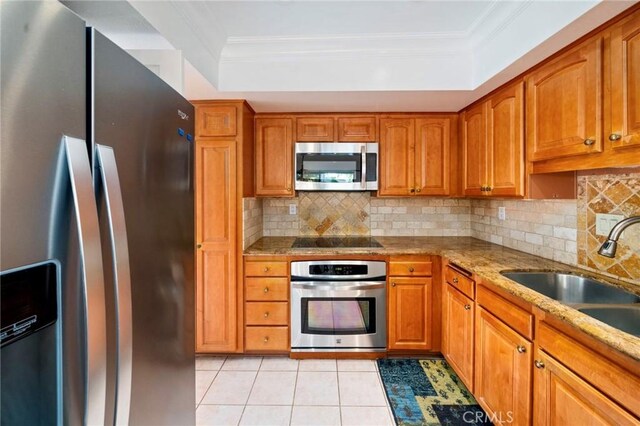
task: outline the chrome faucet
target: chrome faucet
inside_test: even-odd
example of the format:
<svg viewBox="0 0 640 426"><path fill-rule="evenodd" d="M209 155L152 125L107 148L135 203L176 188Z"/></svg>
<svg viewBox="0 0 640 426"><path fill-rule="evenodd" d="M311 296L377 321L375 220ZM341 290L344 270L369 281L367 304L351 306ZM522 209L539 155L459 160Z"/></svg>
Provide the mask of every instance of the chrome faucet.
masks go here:
<svg viewBox="0 0 640 426"><path fill-rule="evenodd" d="M640 223L640 216L632 216L621 221L616 224L611 230L607 239L598 250L599 254L606 257L613 258L615 255L617 248L617 241L622 233L627 227L636 223Z"/></svg>

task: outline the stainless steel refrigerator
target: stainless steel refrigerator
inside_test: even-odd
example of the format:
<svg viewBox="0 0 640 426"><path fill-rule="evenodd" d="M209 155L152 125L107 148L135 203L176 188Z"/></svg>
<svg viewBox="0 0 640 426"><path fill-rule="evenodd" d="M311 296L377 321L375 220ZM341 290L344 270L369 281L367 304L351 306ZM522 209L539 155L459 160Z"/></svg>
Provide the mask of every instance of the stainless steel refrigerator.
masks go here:
<svg viewBox="0 0 640 426"><path fill-rule="evenodd" d="M1 90L0 201L1 338L0 363L1 424L91 424L178 425L195 423L194 318L193 107L167 84L95 30L86 28L83 20L57 2L1 2L0 69Z"/></svg>

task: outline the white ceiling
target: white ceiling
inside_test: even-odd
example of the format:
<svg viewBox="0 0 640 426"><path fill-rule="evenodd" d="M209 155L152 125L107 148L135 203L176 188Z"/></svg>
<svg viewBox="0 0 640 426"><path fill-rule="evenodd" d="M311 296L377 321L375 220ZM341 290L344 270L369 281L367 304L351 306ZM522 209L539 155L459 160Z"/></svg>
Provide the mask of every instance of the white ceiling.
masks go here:
<svg viewBox="0 0 640 426"><path fill-rule="evenodd" d="M184 95L191 99L224 98L247 98L257 111L456 111L632 5L636 1L611 1L589 0L554 1L521 0L517 1L404 1L133 1L65 2L75 11L126 48L142 49L141 44L148 43L151 49L169 45L181 50L186 61Z"/></svg>

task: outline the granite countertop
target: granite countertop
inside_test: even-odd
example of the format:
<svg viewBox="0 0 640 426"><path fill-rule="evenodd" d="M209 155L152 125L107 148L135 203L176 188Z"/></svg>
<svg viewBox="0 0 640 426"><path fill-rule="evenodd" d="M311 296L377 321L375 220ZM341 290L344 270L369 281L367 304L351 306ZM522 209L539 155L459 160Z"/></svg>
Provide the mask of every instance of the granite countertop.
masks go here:
<svg viewBox="0 0 640 426"><path fill-rule="evenodd" d="M321 256L354 254L361 255L388 255L411 254L438 255L445 257L460 266L475 273L482 280L487 281L508 292L559 318L576 328L640 362L640 338L624 332L603 323L574 309L502 276L499 271L510 270L530 270L571 271L578 274L592 277L640 295L640 282L630 282L620 281L579 268L543 258L470 237L374 237L383 247L369 248L291 248L296 237L264 237L246 249L243 254L255 256L298 256L317 255Z"/></svg>

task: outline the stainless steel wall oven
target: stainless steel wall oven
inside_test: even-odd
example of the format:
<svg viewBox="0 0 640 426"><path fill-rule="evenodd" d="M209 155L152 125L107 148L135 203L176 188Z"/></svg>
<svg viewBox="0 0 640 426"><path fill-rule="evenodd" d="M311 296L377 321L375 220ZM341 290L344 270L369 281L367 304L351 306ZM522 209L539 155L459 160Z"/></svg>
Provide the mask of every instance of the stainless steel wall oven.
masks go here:
<svg viewBox="0 0 640 426"><path fill-rule="evenodd" d="M331 261L297 261L291 263L291 351L306 351L386 351L386 264L382 261L365 261L333 260Z"/></svg>

